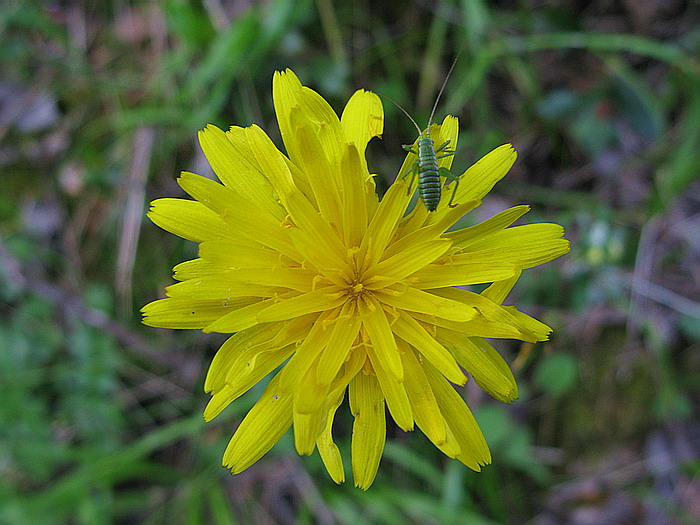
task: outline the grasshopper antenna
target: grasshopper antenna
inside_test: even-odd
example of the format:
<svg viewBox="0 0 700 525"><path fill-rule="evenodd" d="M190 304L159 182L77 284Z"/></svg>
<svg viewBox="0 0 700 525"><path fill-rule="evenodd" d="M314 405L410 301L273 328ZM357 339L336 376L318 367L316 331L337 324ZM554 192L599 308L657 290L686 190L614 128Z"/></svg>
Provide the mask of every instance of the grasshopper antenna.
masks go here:
<svg viewBox="0 0 700 525"><path fill-rule="evenodd" d="M454 60L443 82L434 104L429 118L427 132L429 137L430 131L430 127L437 107L440 99L443 93L448 81L463 50L463 47L457 55Z"/></svg>
<svg viewBox="0 0 700 525"><path fill-rule="evenodd" d="M392 102L395 106L399 108L410 120L414 125L418 131L419 136L422 136L423 131L421 129L416 122L406 110L399 104L394 100L388 96L380 92L376 93Z"/></svg>

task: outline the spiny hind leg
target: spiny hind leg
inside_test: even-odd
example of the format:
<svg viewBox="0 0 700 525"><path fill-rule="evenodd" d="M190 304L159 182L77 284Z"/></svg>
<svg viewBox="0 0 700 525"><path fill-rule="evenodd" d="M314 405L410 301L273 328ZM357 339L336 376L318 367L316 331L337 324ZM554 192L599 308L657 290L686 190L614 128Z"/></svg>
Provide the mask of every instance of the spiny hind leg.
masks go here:
<svg viewBox="0 0 700 525"><path fill-rule="evenodd" d="M441 167L443 168L439 168L439 174L445 177L448 181L453 181L455 182L453 191L449 202L447 207L453 208L457 206L457 204L453 204L454 199L459 185L460 180L460 176L452 174L447 168Z"/></svg>

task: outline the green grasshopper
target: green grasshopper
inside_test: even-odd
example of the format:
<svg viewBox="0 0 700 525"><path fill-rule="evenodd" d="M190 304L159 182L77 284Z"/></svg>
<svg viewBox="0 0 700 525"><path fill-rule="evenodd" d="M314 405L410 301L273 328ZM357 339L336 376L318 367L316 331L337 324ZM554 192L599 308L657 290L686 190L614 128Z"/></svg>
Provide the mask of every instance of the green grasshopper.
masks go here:
<svg viewBox="0 0 700 525"><path fill-rule="evenodd" d="M449 148L449 140L435 149L434 141L430 136L430 129L437 106L449 78L460 55L455 59L441 87L431 112L427 128L422 130L408 112L392 99L389 99L412 121L419 133L417 141L417 150L411 145L402 145L403 149L417 156L417 161L404 173L400 175L403 180L410 174L412 175L409 189L413 186L414 181L418 176L418 190L419 196L429 212L435 211L440 201L443 186L440 177L444 177L449 181L455 182L453 191L448 206L455 207L453 203L459 184L460 176L452 174L449 169L438 166L438 159L454 155L455 151Z"/></svg>

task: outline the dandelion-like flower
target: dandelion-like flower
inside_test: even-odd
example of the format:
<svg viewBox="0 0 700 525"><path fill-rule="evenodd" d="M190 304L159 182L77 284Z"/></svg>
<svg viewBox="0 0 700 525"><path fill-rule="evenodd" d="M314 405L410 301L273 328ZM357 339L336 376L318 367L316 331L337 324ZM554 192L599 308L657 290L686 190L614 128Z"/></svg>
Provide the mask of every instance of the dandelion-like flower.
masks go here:
<svg viewBox="0 0 700 525"><path fill-rule="evenodd" d="M340 119L321 96L302 84L290 70L276 73L273 80L274 106L287 155L282 154L259 126L232 127L227 133L211 125L199 133L202 148L222 184L191 173L182 173L178 184L196 200L160 199L153 202L148 216L163 229L199 244L199 258L176 265L173 277L179 282L167 288L167 297L144 306L144 323L157 327L202 329L206 332L233 333L213 358L204 386L213 396L203 414L207 422L262 379L277 370L261 397L240 424L224 453L223 464L237 474L259 460L292 425L297 453L309 455L317 448L333 481L344 482L342 459L330 429L347 390L353 420L352 469L356 486L367 489L376 476L386 437L386 407L397 426L408 432L417 426L440 450L475 470L491 461L490 451L467 405L451 383L463 386L469 373L485 391L507 403L518 397L516 382L507 364L484 338L511 338L534 342L547 339L551 328L513 308L500 305L524 269L549 261L569 250L562 228L554 223L508 227L530 208L518 205L474 226L447 232L458 219L480 204L480 200L507 172L517 156L509 144L497 148L464 172L452 208L444 197L433 213L419 203L407 214L411 198L410 178L396 180L380 202L364 156L368 141L383 132L383 109L377 95L360 89L349 99ZM450 115L430 132L436 144L457 142L458 120ZM492 283L481 294L466 290L465 286ZM404 173L417 159L409 153L399 173ZM450 168L453 156L440 159L440 166Z"/></svg>

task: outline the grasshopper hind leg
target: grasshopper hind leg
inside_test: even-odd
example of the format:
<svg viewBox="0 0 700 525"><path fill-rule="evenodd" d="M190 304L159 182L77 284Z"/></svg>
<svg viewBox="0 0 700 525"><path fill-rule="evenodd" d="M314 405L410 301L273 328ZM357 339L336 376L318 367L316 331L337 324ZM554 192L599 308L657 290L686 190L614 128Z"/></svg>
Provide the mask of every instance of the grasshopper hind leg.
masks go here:
<svg viewBox="0 0 700 525"><path fill-rule="evenodd" d="M449 202L447 207L454 208L459 204L453 204L454 199L456 195L457 190L459 186L460 176L452 174L448 169L443 167L439 169L439 174L444 177L449 181L454 181L454 188Z"/></svg>

